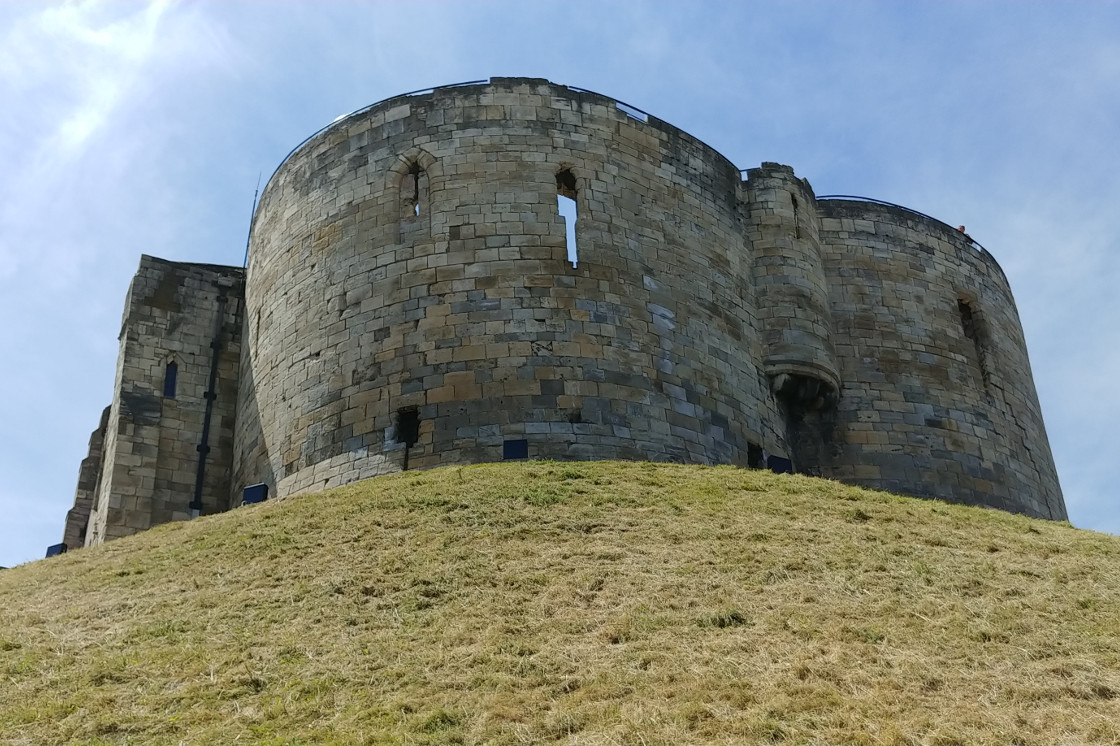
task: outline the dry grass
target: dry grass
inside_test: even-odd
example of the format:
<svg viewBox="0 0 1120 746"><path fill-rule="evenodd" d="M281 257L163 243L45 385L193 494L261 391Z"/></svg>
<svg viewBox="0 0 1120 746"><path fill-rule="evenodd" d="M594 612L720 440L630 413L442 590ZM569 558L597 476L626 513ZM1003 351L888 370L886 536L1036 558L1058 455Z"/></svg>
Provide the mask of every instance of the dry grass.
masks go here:
<svg viewBox="0 0 1120 746"><path fill-rule="evenodd" d="M733 469L606 463L488 465L395 475L333 491L156 529L141 536L0 572L0 742L11 743L885 743L1120 743L1120 539L996 512L893 497L812 479Z"/></svg>

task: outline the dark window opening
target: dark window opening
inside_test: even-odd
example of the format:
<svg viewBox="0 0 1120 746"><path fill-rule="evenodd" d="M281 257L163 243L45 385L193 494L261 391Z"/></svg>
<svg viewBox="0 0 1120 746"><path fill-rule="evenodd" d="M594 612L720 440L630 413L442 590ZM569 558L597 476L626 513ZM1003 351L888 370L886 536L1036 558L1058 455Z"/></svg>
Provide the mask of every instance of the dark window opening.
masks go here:
<svg viewBox="0 0 1120 746"><path fill-rule="evenodd" d="M401 213L402 218L416 218L420 216L422 211L422 203L426 200L428 188L427 175L418 163L414 163L406 174L402 177L400 185Z"/></svg>
<svg viewBox="0 0 1120 746"><path fill-rule="evenodd" d="M795 238L801 238L800 224L798 207L799 207L797 198L791 193L791 198L793 211L794 225L794 230Z"/></svg>
<svg viewBox="0 0 1120 746"><path fill-rule="evenodd" d="M411 407L399 410L397 414L396 433L396 437L397 441L409 447L415 446L419 438L419 426L420 422L417 408Z"/></svg>
<svg viewBox="0 0 1120 746"><path fill-rule="evenodd" d="M766 466L764 461L763 450L761 446L753 443L748 443L747 452L747 464L748 468L756 469L760 469Z"/></svg>
<svg viewBox="0 0 1120 746"><path fill-rule="evenodd" d="M397 413L395 432L397 441L404 444L405 448L402 460L402 471L408 471L409 465L410 449L418 443L420 421L417 408L413 407L401 408Z"/></svg>
<svg viewBox="0 0 1120 746"><path fill-rule="evenodd" d="M565 226L567 257L572 266L576 268L578 261L578 249L576 241L576 226L578 218L577 190L575 177L569 169L565 169L557 173L556 179L558 198L558 212Z"/></svg>
<svg viewBox="0 0 1120 746"><path fill-rule="evenodd" d="M163 391L164 397L171 398L176 398L177 380L177 364L173 361L166 364Z"/></svg>
<svg viewBox="0 0 1120 746"><path fill-rule="evenodd" d="M509 460L528 459L528 443L527 439L518 439L516 440L506 440L503 444L503 460Z"/></svg>
<svg viewBox="0 0 1120 746"><path fill-rule="evenodd" d="M957 306L964 335L973 343L983 384L987 388L990 383L990 375L985 328L980 314L974 306L966 299L958 297Z"/></svg>

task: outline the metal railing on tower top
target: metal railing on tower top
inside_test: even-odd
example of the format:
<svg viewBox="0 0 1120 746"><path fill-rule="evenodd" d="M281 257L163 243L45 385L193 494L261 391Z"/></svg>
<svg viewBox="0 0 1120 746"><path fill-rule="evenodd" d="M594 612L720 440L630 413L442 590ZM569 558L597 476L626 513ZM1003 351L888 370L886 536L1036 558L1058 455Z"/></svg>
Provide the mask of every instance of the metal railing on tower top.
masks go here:
<svg viewBox="0 0 1120 746"><path fill-rule="evenodd" d="M954 227L943 221L921 212L908 207L873 198L851 195L823 195L815 197L817 201L834 200L856 201L877 204L899 209L930 220L945 226L951 230L961 233L976 249L983 251L987 251L982 245L970 236L959 229Z"/></svg>

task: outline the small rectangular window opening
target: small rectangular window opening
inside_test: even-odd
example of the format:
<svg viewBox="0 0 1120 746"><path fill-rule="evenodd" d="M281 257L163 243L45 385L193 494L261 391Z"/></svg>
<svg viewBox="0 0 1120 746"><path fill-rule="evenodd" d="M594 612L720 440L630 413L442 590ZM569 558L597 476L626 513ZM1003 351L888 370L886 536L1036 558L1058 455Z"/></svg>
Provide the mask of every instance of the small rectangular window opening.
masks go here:
<svg viewBox="0 0 1120 746"><path fill-rule="evenodd" d="M397 411L395 434L398 442L403 443L405 447L402 462L402 471L408 471L409 465L410 449L418 443L420 422L417 407L407 407Z"/></svg>
<svg viewBox="0 0 1120 746"><path fill-rule="evenodd" d="M570 170L565 169L557 174L558 212L565 226L565 234L567 254L567 258L574 268L578 263L578 249L576 239L576 225L578 217L576 182L574 176Z"/></svg>
<svg viewBox="0 0 1120 746"><path fill-rule="evenodd" d="M420 423L417 408L413 407L400 409L397 414L396 433L396 437L397 441L409 447L413 446L418 442L419 436L419 425Z"/></svg>
<svg viewBox="0 0 1120 746"><path fill-rule="evenodd" d="M401 217L414 218L421 216L421 202L425 200L427 189L427 175L418 163L414 163L406 174L402 177L400 185L401 205Z"/></svg>
<svg viewBox="0 0 1120 746"><path fill-rule="evenodd" d="M518 439L516 440L506 440L503 444L503 459L506 460L528 459L528 443L527 439Z"/></svg>
<svg viewBox="0 0 1120 746"><path fill-rule="evenodd" d="M176 398L177 378L177 364L173 361L166 364L163 391L164 397L171 398Z"/></svg>
<svg viewBox="0 0 1120 746"><path fill-rule="evenodd" d="M798 199L795 195L791 194L791 198L793 211L794 227L795 238L801 239Z"/></svg>
<svg viewBox="0 0 1120 746"><path fill-rule="evenodd" d="M762 447L754 443L748 443L747 454L747 462L748 468L757 469L765 468L765 462L764 453Z"/></svg>

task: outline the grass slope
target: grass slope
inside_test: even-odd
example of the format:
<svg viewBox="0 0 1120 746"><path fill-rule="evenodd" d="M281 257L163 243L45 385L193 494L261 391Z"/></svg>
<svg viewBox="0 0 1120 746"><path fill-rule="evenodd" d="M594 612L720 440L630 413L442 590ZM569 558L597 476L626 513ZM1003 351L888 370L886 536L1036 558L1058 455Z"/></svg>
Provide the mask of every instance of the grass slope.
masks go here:
<svg viewBox="0 0 1120 746"><path fill-rule="evenodd" d="M820 480L725 468L604 462L499 464L398 474L323 493L157 528L142 535L0 572L0 742L13 743L477 743L744 743L1117 743L1120 731L1120 538L1002 513L873 493Z"/></svg>

